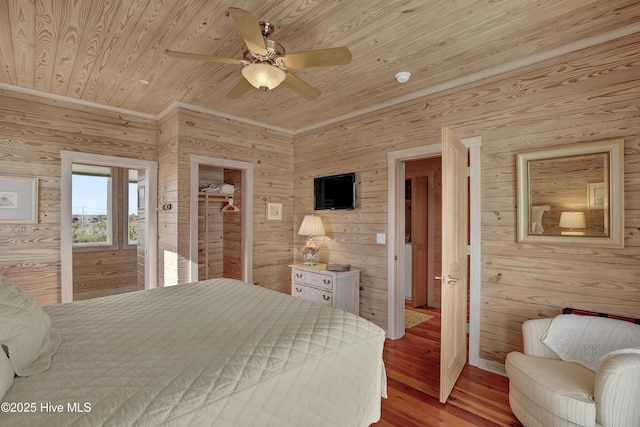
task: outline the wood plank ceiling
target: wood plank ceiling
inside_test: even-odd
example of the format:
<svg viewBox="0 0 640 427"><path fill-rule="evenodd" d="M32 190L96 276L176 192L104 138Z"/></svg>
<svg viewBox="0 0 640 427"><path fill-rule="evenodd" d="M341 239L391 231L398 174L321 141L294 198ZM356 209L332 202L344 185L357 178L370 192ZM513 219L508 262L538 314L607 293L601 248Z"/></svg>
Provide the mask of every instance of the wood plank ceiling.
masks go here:
<svg viewBox="0 0 640 427"><path fill-rule="evenodd" d="M628 0L483 0L234 0L0 0L0 88L13 85L157 116L176 100L226 114L295 131L351 114L492 68L640 22L640 2ZM169 58L163 53L168 49L240 59L245 46L234 23L225 13L231 6L251 11L258 19L275 23L276 31L271 37L285 47L288 53L342 46L348 47L354 56L351 65L296 70L295 74L323 92L316 100L308 101L281 86L269 92L252 91L239 99L225 99L225 94L241 79L240 66ZM410 82L400 85L393 77L399 70L412 72Z"/></svg>

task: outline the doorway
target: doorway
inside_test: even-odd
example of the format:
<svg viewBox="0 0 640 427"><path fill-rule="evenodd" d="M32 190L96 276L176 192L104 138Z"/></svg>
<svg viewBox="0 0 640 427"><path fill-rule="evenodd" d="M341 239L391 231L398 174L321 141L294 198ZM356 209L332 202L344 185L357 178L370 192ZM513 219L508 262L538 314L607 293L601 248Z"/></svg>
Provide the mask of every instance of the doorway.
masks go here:
<svg viewBox="0 0 640 427"><path fill-rule="evenodd" d="M137 266L130 267L135 271L137 288L137 276L141 276L139 288L147 289L157 287L157 216L150 213L155 212L157 187L157 162L127 158L69 151L60 151L61 164L61 302L70 302L74 300L74 286L73 187L74 165L77 173L96 178L106 186L123 190L113 193L119 195L114 202L113 197L106 203L112 206L125 205L121 195L125 193L123 186L131 180L129 170L136 171L136 210L138 219L143 218L137 230L136 243L125 238L125 209L114 210L121 213L121 228L111 227L108 234L109 238L104 244L117 249L128 246L135 247L135 253L129 255L141 264L139 272ZM89 220L82 215L80 220Z"/></svg>
<svg viewBox="0 0 640 427"><path fill-rule="evenodd" d="M402 212L405 201L405 166L407 161L437 157L442 155L442 143L435 143L427 145L388 153L388 228L389 232L388 245L388 317L387 338L398 339L404 335L405 275L404 271L405 259L404 251L405 219ZM480 365L479 348L480 322L480 195L480 156L481 136L462 139L461 142L469 149L469 232L470 238L469 255L469 364L476 366Z"/></svg>
<svg viewBox="0 0 640 427"><path fill-rule="evenodd" d="M140 290L144 289L144 252L137 249L143 245L144 234L138 231L144 229L145 211L138 201L139 191L144 189L144 170L92 165L73 162L72 167L72 206L73 284L74 300L82 300Z"/></svg>
<svg viewBox="0 0 640 427"><path fill-rule="evenodd" d="M205 280L215 278L226 278L241 279L240 265L241 261L240 244L242 226L240 213L243 209L241 201L241 170L204 165L199 165L198 222L198 280Z"/></svg>
<svg viewBox="0 0 640 427"><path fill-rule="evenodd" d="M190 181L190 281L194 281L217 277L235 278L249 283L253 280L252 273L253 181L253 163L214 158L191 154L190 159L191 172ZM213 188L226 184L228 193ZM200 191L207 187L212 191Z"/></svg>

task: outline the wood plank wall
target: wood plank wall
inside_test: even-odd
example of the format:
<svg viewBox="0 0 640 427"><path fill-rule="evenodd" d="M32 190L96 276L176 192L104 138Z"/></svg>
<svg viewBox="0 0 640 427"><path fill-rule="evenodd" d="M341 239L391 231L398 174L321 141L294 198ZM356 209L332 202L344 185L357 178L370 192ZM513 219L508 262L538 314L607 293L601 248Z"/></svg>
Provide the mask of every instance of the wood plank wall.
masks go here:
<svg viewBox="0 0 640 427"><path fill-rule="evenodd" d="M190 153L233 160L254 162L254 282L286 293L289 288L290 273L288 267L292 260L293 214L293 136L266 129L185 111L180 127L178 121L179 111L175 110L158 121L7 91L0 91L0 168L2 175L39 177L39 224L0 224L0 273L15 281L33 295L40 304L60 303L60 150L74 150L91 153L159 161L158 201L172 204L172 210L158 211L159 286L188 282L188 238L189 234L188 193L189 174L188 157ZM283 203L283 220L266 222L266 200ZM235 267L230 266L230 274L237 274L239 262L236 258ZM182 156L178 162L178 143L180 139ZM238 244L226 251L238 251ZM182 208L179 222L178 212Z"/></svg>
<svg viewBox="0 0 640 427"><path fill-rule="evenodd" d="M361 315L386 327L387 311L387 247L375 244L375 233L387 233L387 152L440 142L441 127L448 126L460 137L482 136L481 158L482 176L481 194L482 224L481 357L502 363L508 351L521 349L521 324L525 319L558 314L562 307L568 306L635 317L640 316L640 112L638 104L640 97L640 33L499 76L433 95L296 136L295 147L295 225L299 226L302 216L312 208L312 177L350 171L358 173L359 207L353 211L322 213L323 221L330 232L320 256L323 261L349 262L362 269ZM520 151L623 137L625 145L625 247L620 249L594 248L516 243L516 199L515 154ZM296 238L296 246L301 246L303 238Z"/></svg>
<svg viewBox="0 0 640 427"><path fill-rule="evenodd" d="M178 194L178 167L177 163L178 149L178 125L177 121L178 111L173 110L161 119L159 124L158 147L158 205L171 204L172 210L158 210L158 286L171 286L180 283L178 275L178 206L177 202ZM186 177L188 183L191 177ZM184 272L189 274L188 269Z"/></svg>
<svg viewBox="0 0 640 427"><path fill-rule="evenodd" d="M137 269L136 249L122 249L91 251L73 251L73 264L74 300L81 300L139 290L137 283ZM144 281L142 288L144 290Z"/></svg>
<svg viewBox="0 0 640 427"><path fill-rule="evenodd" d="M161 171L159 179L160 196L164 194L176 203L175 216L165 215L161 228L175 230L171 238L159 242L161 262L163 253L171 252L175 261L176 283L184 283L189 280L189 227L190 207L189 198L190 154L254 163L253 214L253 281L259 285L286 293L290 288L290 273L287 265L293 260L292 246L293 226L293 136L279 132L179 108L172 117L161 124L161 141L166 138L167 142L160 150ZM266 221L266 201L283 203L283 221ZM173 151L165 157L164 148L170 146Z"/></svg>
<svg viewBox="0 0 640 427"><path fill-rule="evenodd" d="M31 177L39 177L39 215L37 224L12 224L0 223L0 272L27 290L41 304L50 304L60 302L60 230L61 168L60 151L66 150L150 160L157 160L157 122L136 116L78 105L0 89L0 175Z"/></svg>

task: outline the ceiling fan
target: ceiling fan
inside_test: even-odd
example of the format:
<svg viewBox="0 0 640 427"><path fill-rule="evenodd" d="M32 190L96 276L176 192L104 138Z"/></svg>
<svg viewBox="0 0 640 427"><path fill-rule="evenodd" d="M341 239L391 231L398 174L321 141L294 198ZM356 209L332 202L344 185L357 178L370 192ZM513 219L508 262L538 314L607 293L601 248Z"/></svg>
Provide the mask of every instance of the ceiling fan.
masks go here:
<svg viewBox="0 0 640 427"><path fill-rule="evenodd" d="M268 38L274 31L273 23L265 22L259 22L253 14L242 9L231 7L228 12L236 24L247 47L242 59L224 58L192 53L167 50L165 54L174 58L200 60L227 64L242 65L242 78L225 97L230 98L238 98L254 88L264 91L270 90L282 84L303 97L309 100L313 99L320 95L319 91L287 70L322 66L345 65L350 63L352 56L348 48L342 47L287 54L284 48L278 43Z"/></svg>

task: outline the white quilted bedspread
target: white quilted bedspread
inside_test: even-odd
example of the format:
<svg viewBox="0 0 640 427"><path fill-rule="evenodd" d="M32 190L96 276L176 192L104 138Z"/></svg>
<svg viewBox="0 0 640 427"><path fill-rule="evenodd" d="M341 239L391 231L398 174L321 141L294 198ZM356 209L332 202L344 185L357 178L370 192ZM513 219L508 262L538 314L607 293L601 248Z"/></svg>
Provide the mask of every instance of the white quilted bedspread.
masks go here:
<svg viewBox="0 0 640 427"><path fill-rule="evenodd" d="M62 335L62 344L53 358L51 368L42 374L16 379L4 398L4 402L36 403L37 411L28 414L0 413L0 425L47 426L127 426L131 425L216 426L340 426L351 427L368 425L379 418L380 398L384 394L382 354L384 331L371 323L352 314L230 279L218 279L191 284L46 307L53 326ZM64 406L62 413L46 412L47 403ZM76 412L77 407L85 408L89 405L89 412Z"/></svg>

